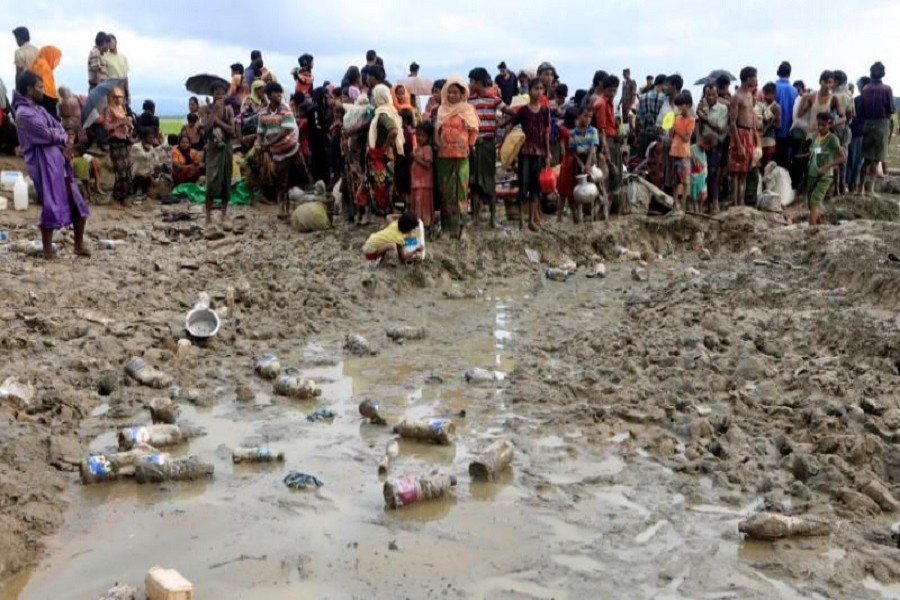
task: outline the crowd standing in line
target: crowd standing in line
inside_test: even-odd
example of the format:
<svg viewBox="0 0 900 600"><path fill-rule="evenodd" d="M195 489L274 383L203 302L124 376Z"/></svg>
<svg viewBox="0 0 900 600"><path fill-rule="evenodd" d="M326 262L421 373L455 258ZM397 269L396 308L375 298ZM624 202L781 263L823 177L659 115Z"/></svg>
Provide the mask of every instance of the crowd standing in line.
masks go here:
<svg viewBox="0 0 900 600"><path fill-rule="evenodd" d="M816 90L808 90L802 81L791 81L792 67L785 61L776 69L777 80L761 85L755 67L741 68L736 89L730 72L715 72L706 80L701 97L694 99L679 74L648 76L641 90L627 68L620 77L598 69L588 89L576 89L572 97L552 63L542 62L536 70L515 72L500 61L495 78L483 67L433 82L419 77L420 65L411 63L408 76L392 85L386 78L383 60L371 49L362 68L351 66L338 84L316 82L314 56L300 55L288 90L266 66L260 50L251 51L249 65L230 64L229 78L211 87L205 106L193 96L180 134L163 141L152 100L145 101L140 116L131 111L128 62L112 33L98 32L87 58L88 91L110 82L108 102L96 122L85 128L81 119L85 98L55 84L54 72L63 57L57 47L32 45L27 27L13 30L18 48L14 55L17 77L11 110L15 115L19 138L32 179L43 182L38 191L48 215L41 228L73 224L83 232L87 210L78 187L90 194L95 163L80 160L77 178L71 166L88 148L109 154L115 176L112 199L121 207L134 193L147 194L149 178L166 169L177 185L205 178L207 221L218 199L224 220L233 178L234 152L241 156L240 169L254 200L278 204L282 219L290 214L289 188L321 182L338 188L347 219L363 223L375 216L414 214L433 238L444 232L458 238L466 235L467 223L479 224L487 207L489 227L497 226L498 183L515 181L518 203L506 203L506 217L537 231L546 212L570 213L577 223L582 214L574 199L575 177L600 171L605 195L615 193L627 173L639 173L674 197L674 211L719 212L724 205L754 204L762 171L772 162L789 171L793 187L807 195L812 226L822 223L822 203L831 194L874 194L875 181L885 162L896 108L891 88L884 84L885 66L877 61L858 83L857 97L843 70L823 70ZM167 142L164 167L155 149Z"/></svg>

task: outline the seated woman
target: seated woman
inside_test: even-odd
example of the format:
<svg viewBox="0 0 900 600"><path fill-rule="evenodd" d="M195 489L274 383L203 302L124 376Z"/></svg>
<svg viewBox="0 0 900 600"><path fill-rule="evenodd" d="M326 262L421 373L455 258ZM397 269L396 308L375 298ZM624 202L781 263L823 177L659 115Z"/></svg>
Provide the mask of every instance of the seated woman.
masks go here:
<svg viewBox="0 0 900 600"><path fill-rule="evenodd" d="M173 180L176 185L184 183L192 183L197 182L199 178L203 173L203 166L200 153L191 147L190 139L186 135L182 135L179 142L178 146L172 149L172 172Z"/></svg>

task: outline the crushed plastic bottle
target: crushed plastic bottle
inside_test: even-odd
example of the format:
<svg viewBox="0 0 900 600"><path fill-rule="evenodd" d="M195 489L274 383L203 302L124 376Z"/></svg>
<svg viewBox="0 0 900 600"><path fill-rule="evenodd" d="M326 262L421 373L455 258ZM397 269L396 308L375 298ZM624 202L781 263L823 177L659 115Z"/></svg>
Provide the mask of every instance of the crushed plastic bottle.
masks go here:
<svg viewBox="0 0 900 600"><path fill-rule="evenodd" d="M273 380L277 378L281 373L282 367L278 358L272 354L266 354L257 360L254 367L255 372L260 376L266 379Z"/></svg>
<svg viewBox="0 0 900 600"><path fill-rule="evenodd" d="M457 477L435 473L430 475L422 477L409 476L391 479L385 482L383 489L383 493L386 505L390 509L396 509L416 503L440 498L448 493L451 487L457 486Z"/></svg>
<svg viewBox="0 0 900 600"><path fill-rule="evenodd" d="M259 445L252 447L239 447L234 449L232 453L233 463L238 464L243 462L254 463L282 462L286 459L284 452L273 452L268 445Z"/></svg>
<svg viewBox="0 0 900 600"><path fill-rule="evenodd" d="M453 443L455 432L455 426L453 422L445 419L432 419L428 421L415 421L405 419L394 427L393 432L405 438L431 442L443 445L449 445Z"/></svg>

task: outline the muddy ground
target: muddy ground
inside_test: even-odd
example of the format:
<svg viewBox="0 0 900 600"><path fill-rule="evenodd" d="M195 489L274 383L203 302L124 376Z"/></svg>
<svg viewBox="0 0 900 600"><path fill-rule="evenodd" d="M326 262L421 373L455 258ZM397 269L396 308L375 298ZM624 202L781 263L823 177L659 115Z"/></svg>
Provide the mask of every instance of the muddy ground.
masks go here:
<svg viewBox="0 0 900 600"><path fill-rule="evenodd" d="M144 572L159 561L182 570L205 597L248 597L424 597L546 598L613 597L895 597L900 591L900 551L891 536L900 490L900 266L886 257L900 252L897 199L876 200L839 199L827 208L834 224L814 233L745 208L717 217L619 218L607 224L551 226L541 234L477 230L462 244L444 240L431 246L426 264L375 270L361 263L357 252L369 230L345 226L320 234L296 235L268 209L238 209L225 240L208 243L201 220L163 222L162 213L188 209L147 204L121 212L97 207L89 223L89 236L121 240L113 252L94 244L92 259L74 259L68 236L60 238L61 259L50 264L0 247L3 380L12 376L35 387L31 402L0 402L0 598L95 598L117 580L140 586ZM117 428L148 421L144 403L161 394L126 379L123 365L133 355L171 374L181 390L195 390L192 404L176 391L185 417L209 432L182 451L215 463L213 482L140 487L126 482L88 488L78 484L76 466L87 451L110 445ZM451 500L386 513L375 466L389 432L361 424L355 405L363 398L379 398L389 419L458 415L459 441L451 450L403 444L399 469L409 473L453 472L462 479ZM767 543L742 541L736 522L761 510L822 516L835 526L832 536ZM227 287L238 289L238 303L217 339L175 364L176 342L183 337L183 316L203 290L221 307ZM314 405L279 399L252 372L253 359L271 350L321 383L324 396ZM467 461L498 436L510 439L518 450L512 471L488 487L468 482ZM287 465L264 469L232 468L226 448L261 441L287 448ZM26 213L0 212L0 226L14 241L35 239L36 206ZM327 481L318 493L293 493L279 483L288 469L306 470ZM428 339L396 346L383 333L393 323L427 326ZM350 331L365 335L380 351L377 357L346 357L340 343ZM504 381L484 386L466 384L461 374L476 365L507 372ZM541 271L570 258L582 266L567 282L546 281ZM321 405L339 413L333 424L314 428L303 416ZM601 258L609 270L606 279L587 279L588 267ZM615 256L617 245L641 252L645 263ZM541 265L529 263L525 249L540 251ZM251 388L253 399L237 399L240 386ZM645 269L647 281L636 280L634 268Z"/></svg>

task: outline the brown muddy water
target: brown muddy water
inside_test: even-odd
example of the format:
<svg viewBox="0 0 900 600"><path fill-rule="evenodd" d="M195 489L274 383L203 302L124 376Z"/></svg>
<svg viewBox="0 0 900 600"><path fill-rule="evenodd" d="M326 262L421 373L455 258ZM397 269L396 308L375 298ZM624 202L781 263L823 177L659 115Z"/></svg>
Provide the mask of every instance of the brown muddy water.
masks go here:
<svg viewBox="0 0 900 600"><path fill-rule="evenodd" d="M511 470L493 484L469 482L468 461L515 422L532 421L535 432L543 429L530 407L508 403L504 382L483 388L465 384L463 372L477 366L512 372L518 348L541 339L550 309L578 316L576 308L596 299L604 307L599 318L615 323L623 309L614 285L626 285L624 272L604 281L551 284L534 298L531 280L487 291L481 300L451 301L423 292L394 305L385 302L384 323L429 324L428 340L394 345L377 326L359 331L382 350L376 358L343 357L338 338L301 342L255 342L254 355L276 352L284 366L298 366L324 390L317 401L301 402L271 396L271 383L253 376L251 355L204 356L210 387L221 400L210 409L182 405L181 420L205 427L208 433L173 453L196 456L215 464L215 478L207 483L138 486L130 481L83 487L73 477L65 523L39 567L15 580L0 596L1 600L94 599L115 581L141 586L146 571L155 564L176 568L194 584L200 598L558 598L814 598L823 596L777 580L755 568L778 560L770 544L741 542L736 522L758 509L759 501L749 497L726 507L713 500L712 481L679 476L639 450L627 452L629 431L611 432L604 444L588 443L580 427L555 425L536 436L511 435L517 454ZM461 478L450 499L386 511L376 467L391 431L362 422L356 408L364 398L377 399L390 423L404 417L449 417L465 409L467 417L454 419L459 439L453 448L403 442L393 474L426 474L436 468ZM287 455L286 463L273 465L232 465L229 447L266 442ZM318 491L291 491L281 481L290 469L312 474L326 483ZM842 558L826 541L810 541L797 547L820 564ZM323 406L338 413L334 422L308 423L305 415ZM239 403L232 392L236 384L250 385L257 395L252 403ZM90 445L95 451L115 444L113 424ZM88 430L105 424L103 405L82 426ZM899 592L871 581L871 592L890 598Z"/></svg>

